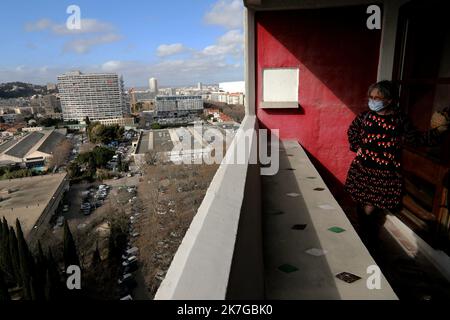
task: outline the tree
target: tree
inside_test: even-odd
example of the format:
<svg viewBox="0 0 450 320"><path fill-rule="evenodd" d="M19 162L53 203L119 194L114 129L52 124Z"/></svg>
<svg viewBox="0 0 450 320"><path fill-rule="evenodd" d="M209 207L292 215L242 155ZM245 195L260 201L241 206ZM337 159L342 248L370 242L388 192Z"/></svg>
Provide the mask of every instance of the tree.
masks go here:
<svg viewBox="0 0 450 320"><path fill-rule="evenodd" d="M61 300L63 297L64 290L61 282L61 278L60 274L58 270L58 266L53 257L51 249L49 247L47 257L47 267L45 287L45 296L46 300L50 301L57 300Z"/></svg>
<svg viewBox="0 0 450 320"><path fill-rule="evenodd" d="M18 245L18 241L14 230L11 226L9 231L10 237L10 249L12 264L16 282L17 285L21 286L22 284L21 272L20 265L19 252Z"/></svg>
<svg viewBox="0 0 450 320"><path fill-rule="evenodd" d="M34 278L32 276L29 281L30 295L30 300L35 301L39 300L39 296L37 292L38 288L37 289L37 284Z"/></svg>
<svg viewBox="0 0 450 320"><path fill-rule="evenodd" d="M151 125L151 129L156 130L162 129L161 128L161 127L159 123L156 122Z"/></svg>
<svg viewBox="0 0 450 320"><path fill-rule="evenodd" d="M42 247L40 241L38 241L38 246L36 258L36 264L35 285L36 285L35 289L35 293L36 293L39 300L44 300L45 298L45 289L44 291L46 279L47 264L47 260L44 253L43 252Z"/></svg>
<svg viewBox="0 0 450 320"><path fill-rule="evenodd" d="M98 242L97 242L95 251L94 251L92 259L92 265L93 267L97 267L101 262L101 257L98 245Z"/></svg>
<svg viewBox="0 0 450 320"><path fill-rule="evenodd" d="M14 271L12 263L10 245L9 226L4 216L1 225L1 240L0 247L1 251L0 262L0 266L4 273L4 277L6 282L10 284L15 283Z"/></svg>
<svg viewBox="0 0 450 320"><path fill-rule="evenodd" d="M63 253L65 268L66 270L69 266L74 265L78 266L81 268L80 262L75 243L67 221L66 219L64 226L64 246Z"/></svg>
<svg viewBox="0 0 450 320"><path fill-rule="evenodd" d="M67 167L67 171L70 178L73 179L79 178L81 175L81 171L79 165L75 162L71 162Z"/></svg>
<svg viewBox="0 0 450 320"><path fill-rule="evenodd" d="M34 267L33 258L30 253L28 246L24 238L20 222L17 218L16 220L16 225L19 255L21 274L22 281L23 285L23 294L25 299L29 300L33 297L31 297L30 281L33 273Z"/></svg>
<svg viewBox="0 0 450 320"><path fill-rule="evenodd" d="M4 275L2 271L0 269L0 302L7 302L11 300L6 282L4 278Z"/></svg>
<svg viewBox="0 0 450 320"><path fill-rule="evenodd" d="M65 164L68 160L73 147L72 143L68 140L64 139L56 146L49 164L50 167L58 167Z"/></svg>

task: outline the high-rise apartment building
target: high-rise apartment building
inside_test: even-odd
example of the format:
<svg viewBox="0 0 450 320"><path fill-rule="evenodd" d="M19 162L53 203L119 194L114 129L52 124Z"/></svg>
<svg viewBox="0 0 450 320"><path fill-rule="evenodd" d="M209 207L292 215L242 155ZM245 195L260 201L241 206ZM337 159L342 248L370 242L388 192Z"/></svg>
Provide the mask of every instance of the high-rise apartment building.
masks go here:
<svg viewBox="0 0 450 320"><path fill-rule="evenodd" d="M74 120L83 121L87 116L91 120L103 120L123 118L124 114L129 113L129 106L125 98L123 84L123 80L116 74L84 74L79 71L64 74L58 77L58 84L64 120Z"/></svg>
<svg viewBox="0 0 450 320"><path fill-rule="evenodd" d="M157 79L153 78L150 78L149 81L149 88L151 93L157 94L158 92L158 86Z"/></svg>

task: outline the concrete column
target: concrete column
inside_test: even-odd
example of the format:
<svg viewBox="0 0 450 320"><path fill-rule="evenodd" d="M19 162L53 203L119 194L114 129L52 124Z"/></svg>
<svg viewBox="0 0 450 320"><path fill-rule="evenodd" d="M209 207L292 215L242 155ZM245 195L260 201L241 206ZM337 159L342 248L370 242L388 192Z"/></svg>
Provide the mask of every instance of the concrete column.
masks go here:
<svg viewBox="0 0 450 320"><path fill-rule="evenodd" d="M248 8L244 8L244 21L245 43L245 84L246 88L245 97L245 111L246 115L256 115L256 111L255 104L256 99L255 92L256 88L255 75L255 58L256 60L255 51L255 11Z"/></svg>
<svg viewBox="0 0 450 320"><path fill-rule="evenodd" d="M385 80L392 80L392 76L394 64L394 58L396 41L399 10L401 6L410 0L400 0L396 1L384 1L383 8L383 19L379 61L378 72L378 81Z"/></svg>

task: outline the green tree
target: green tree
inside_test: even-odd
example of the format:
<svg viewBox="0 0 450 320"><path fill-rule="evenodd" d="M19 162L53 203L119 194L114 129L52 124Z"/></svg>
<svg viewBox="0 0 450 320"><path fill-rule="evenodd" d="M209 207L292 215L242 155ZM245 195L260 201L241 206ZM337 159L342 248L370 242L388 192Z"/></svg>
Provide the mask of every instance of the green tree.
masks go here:
<svg viewBox="0 0 450 320"><path fill-rule="evenodd" d="M43 251L42 248L40 241L38 241L37 251L36 258L36 264L35 283L36 285L35 290L39 300L44 300L45 298L45 291L44 291L46 279L47 264L47 260Z"/></svg>
<svg viewBox="0 0 450 320"><path fill-rule="evenodd" d="M38 290L36 281L35 280L32 276L29 281L30 295L30 300L35 301L40 300L37 291Z"/></svg>
<svg viewBox="0 0 450 320"><path fill-rule="evenodd" d="M65 268L66 270L69 266L74 265L78 266L81 268L80 262L74 240L68 224L66 219L64 226L64 246L63 253Z"/></svg>
<svg viewBox="0 0 450 320"><path fill-rule="evenodd" d="M67 171L70 178L73 179L79 178L81 175L81 171L79 165L75 162L71 162L67 167Z"/></svg>
<svg viewBox="0 0 450 320"><path fill-rule="evenodd" d="M16 283L17 285L21 286L22 284L20 262L18 245L18 241L14 230L11 226L9 232L10 236L10 249L11 257Z"/></svg>
<svg viewBox="0 0 450 320"><path fill-rule="evenodd" d="M24 237L22 230L21 225L18 219L16 219L16 225L19 255L21 274L22 281L23 285L23 294L25 299L31 300L31 294L30 281L33 273L34 267L33 257L31 255L27 244Z"/></svg>
<svg viewBox="0 0 450 320"><path fill-rule="evenodd" d="M93 267L97 267L101 262L101 257L98 245L98 243L97 241L96 248L94 251L92 259L92 265Z"/></svg>
<svg viewBox="0 0 450 320"><path fill-rule="evenodd" d="M4 278L4 275L2 271L0 269L0 302L7 302L11 300L8 290L8 287Z"/></svg>
<svg viewBox="0 0 450 320"><path fill-rule="evenodd" d="M14 284L15 280L14 271L12 263L10 246L9 227L4 216L1 225L1 241L0 246L1 250L0 255L1 253L0 260L0 266L4 273L4 277L7 284Z"/></svg>
<svg viewBox="0 0 450 320"><path fill-rule="evenodd" d="M162 129L161 128L160 124L155 122L155 124L154 122L151 126L151 129L156 130Z"/></svg>
<svg viewBox="0 0 450 320"><path fill-rule="evenodd" d="M49 247L46 261L47 259L47 267L45 287L45 296L46 300L52 301L56 300L60 300L64 298L64 288L62 283L60 274L58 270L58 266L53 257L51 249Z"/></svg>

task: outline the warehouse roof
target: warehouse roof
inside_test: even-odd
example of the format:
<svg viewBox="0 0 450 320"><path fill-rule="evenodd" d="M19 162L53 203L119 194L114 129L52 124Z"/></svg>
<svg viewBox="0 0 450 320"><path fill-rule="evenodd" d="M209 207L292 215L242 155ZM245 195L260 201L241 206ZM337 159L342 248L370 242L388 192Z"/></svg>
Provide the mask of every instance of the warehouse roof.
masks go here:
<svg viewBox="0 0 450 320"><path fill-rule="evenodd" d="M2 153L14 145L17 141L18 140L12 139L0 145L0 153Z"/></svg>
<svg viewBox="0 0 450 320"><path fill-rule="evenodd" d="M61 141L65 139L64 135L56 131L53 131L41 145L38 149L38 151L49 154L52 154L55 148Z"/></svg>
<svg viewBox="0 0 450 320"><path fill-rule="evenodd" d="M38 132L32 132L32 133L28 135L17 143L17 144L6 152L6 154L15 157L19 158L23 158L45 135L45 134Z"/></svg>

